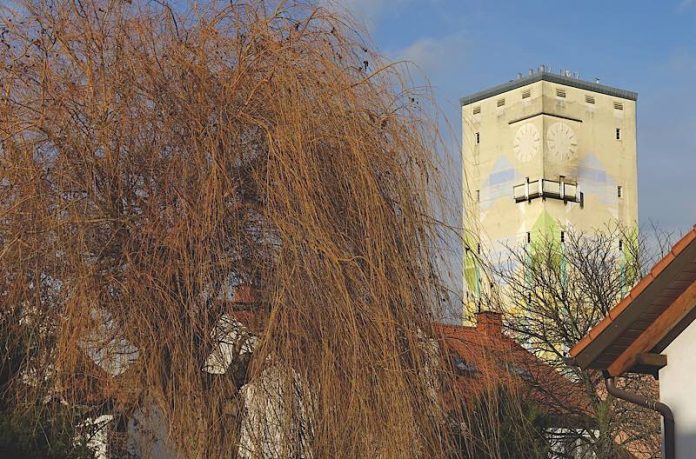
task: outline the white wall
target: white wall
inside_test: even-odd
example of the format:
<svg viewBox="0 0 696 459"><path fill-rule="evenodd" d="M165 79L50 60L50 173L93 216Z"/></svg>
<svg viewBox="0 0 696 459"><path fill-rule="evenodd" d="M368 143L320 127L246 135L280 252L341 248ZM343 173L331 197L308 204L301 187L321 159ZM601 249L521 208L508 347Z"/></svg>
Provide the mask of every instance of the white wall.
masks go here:
<svg viewBox="0 0 696 459"><path fill-rule="evenodd" d="M661 401L667 404L672 410L675 416L676 438L676 457L679 459L696 458L696 321L694 321L662 352L667 355L668 363L660 372L660 395Z"/></svg>

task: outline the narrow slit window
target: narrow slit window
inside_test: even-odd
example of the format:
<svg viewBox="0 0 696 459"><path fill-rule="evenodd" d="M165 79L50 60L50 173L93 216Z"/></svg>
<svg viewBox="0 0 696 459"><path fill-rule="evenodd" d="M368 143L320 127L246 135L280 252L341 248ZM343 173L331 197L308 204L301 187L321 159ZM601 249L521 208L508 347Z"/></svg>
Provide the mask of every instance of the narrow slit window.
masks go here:
<svg viewBox="0 0 696 459"><path fill-rule="evenodd" d="M531 243L531 232L527 232L526 235L526 239L527 243Z"/></svg>
<svg viewBox="0 0 696 459"><path fill-rule="evenodd" d="M618 198L622 198L623 197L623 193L622 186L617 186L617 194Z"/></svg>
<svg viewBox="0 0 696 459"><path fill-rule="evenodd" d="M563 244L565 241L565 233L566 232L562 231L560 233L560 240Z"/></svg>
<svg viewBox="0 0 696 459"><path fill-rule="evenodd" d="M621 240L620 239L618 245L619 251L623 251L623 241Z"/></svg>
<svg viewBox="0 0 696 459"><path fill-rule="evenodd" d="M616 140L621 140L622 138L622 133L620 128L616 128L615 133Z"/></svg>
<svg viewBox="0 0 696 459"><path fill-rule="evenodd" d="M480 202L480 190L476 190L476 202Z"/></svg>
<svg viewBox="0 0 696 459"><path fill-rule="evenodd" d="M588 104L595 104L595 97L590 95L586 95L585 98L585 102Z"/></svg>
<svg viewBox="0 0 696 459"><path fill-rule="evenodd" d="M477 245L477 254L481 255L479 254L481 254L481 245L479 242Z"/></svg>
<svg viewBox="0 0 696 459"><path fill-rule="evenodd" d="M560 98L566 98L566 90L564 89L559 88L557 89L556 90L556 96Z"/></svg>
<svg viewBox="0 0 696 459"><path fill-rule="evenodd" d="M505 98L502 98L497 100L497 107L501 107L505 105Z"/></svg>
<svg viewBox="0 0 696 459"><path fill-rule="evenodd" d="M480 144L480 134L481 133L477 132L475 134L475 142L476 144Z"/></svg>
<svg viewBox="0 0 696 459"><path fill-rule="evenodd" d="M623 104L619 102L614 102L614 109L617 110L622 111L623 109Z"/></svg>
<svg viewBox="0 0 696 459"><path fill-rule="evenodd" d="M525 99L530 97L531 95L531 89L525 89L527 90L523 90L522 95L522 99Z"/></svg>

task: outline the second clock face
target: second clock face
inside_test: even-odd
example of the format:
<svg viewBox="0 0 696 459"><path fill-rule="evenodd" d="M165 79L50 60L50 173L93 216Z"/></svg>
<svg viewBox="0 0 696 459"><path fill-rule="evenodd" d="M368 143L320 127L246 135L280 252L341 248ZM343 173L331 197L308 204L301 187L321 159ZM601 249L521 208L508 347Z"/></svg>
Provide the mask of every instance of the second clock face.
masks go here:
<svg viewBox="0 0 696 459"><path fill-rule="evenodd" d="M558 122L551 125L547 131L547 146L551 157L558 161L564 161L569 160L575 157L577 149L577 140L574 132L571 127L566 124L561 122Z"/></svg>

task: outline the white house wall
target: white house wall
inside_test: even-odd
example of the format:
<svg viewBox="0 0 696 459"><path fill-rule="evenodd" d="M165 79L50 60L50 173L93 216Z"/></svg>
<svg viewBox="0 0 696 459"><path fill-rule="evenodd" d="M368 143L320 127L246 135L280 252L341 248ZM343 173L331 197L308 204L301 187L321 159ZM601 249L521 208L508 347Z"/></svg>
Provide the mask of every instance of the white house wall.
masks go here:
<svg viewBox="0 0 696 459"><path fill-rule="evenodd" d="M694 345L696 341L696 321L688 326L662 353L667 355L668 363L660 372L660 395L661 401L667 404L672 409L675 418L676 450L676 459L696 458L696 349Z"/></svg>

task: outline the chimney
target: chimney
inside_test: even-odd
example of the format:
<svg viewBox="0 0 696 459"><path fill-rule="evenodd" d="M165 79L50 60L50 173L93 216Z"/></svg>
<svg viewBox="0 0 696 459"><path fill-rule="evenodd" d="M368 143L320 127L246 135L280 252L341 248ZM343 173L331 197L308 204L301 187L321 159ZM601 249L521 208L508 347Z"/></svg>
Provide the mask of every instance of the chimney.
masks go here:
<svg viewBox="0 0 696 459"><path fill-rule="evenodd" d="M481 330L485 334L489 336L499 335L502 334L502 314L497 312L489 311L482 311L476 314L477 320L477 329Z"/></svg>

